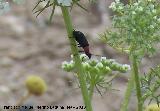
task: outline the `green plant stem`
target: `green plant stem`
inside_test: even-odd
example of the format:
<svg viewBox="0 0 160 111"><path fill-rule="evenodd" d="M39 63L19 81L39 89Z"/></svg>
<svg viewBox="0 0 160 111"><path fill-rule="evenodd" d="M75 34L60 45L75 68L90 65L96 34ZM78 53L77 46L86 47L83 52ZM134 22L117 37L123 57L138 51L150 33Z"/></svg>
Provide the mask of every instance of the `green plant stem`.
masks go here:
<svg viewBox="0 0 160 111"><path fill-rule="evenodd" d="M131 55L132 63L132 67L134 75L136 88L136 92L138 101L138 111L142 111L142 107L143 109L142 104L142 97L140 85L139 75L138 68L137 57L136 59L135 55Z"/></svg>
<svg viewBox="0 0 160 111"><path fill-rule="evenodd" d="M90 90L89 94L91 101L93 96L94 91L95 83L94 79L91 79L90 86Z"/></svg>
<svg viewBox="0 0 160 111"><path fill-rule="evenodd" d="M92 107L91 102L88 91L86 84L86 82L84 76L85 78L84 74L85 74L83 69L82 66L79 54L78 55L78 50L75 39L73 37L73 28L70 16L68 10L68 8L66 7L61 7L61 8L63 15L64 20L68 35L68 36L70 43L72 53L74 58L75 64L75 65L77 69L78 76L81 88L81 90L85 106L86 106L86 111L92 111Z"/></svg>
<svg viewBox="0 0 160 111"><path fill-rule="evenodd" d="M127 87L125 94L125 97L122 104L120 111L128 111L128 106L131 95L133 87L134 87L134 73L131 73L131 74Z"/></svg>
<svg viewBox="0 0 160 111"><path fill-rule="evenodd" d="M91 85L90 89L90 93L89 94L92 101L92 99L94 91L94 85Z"/></svg>

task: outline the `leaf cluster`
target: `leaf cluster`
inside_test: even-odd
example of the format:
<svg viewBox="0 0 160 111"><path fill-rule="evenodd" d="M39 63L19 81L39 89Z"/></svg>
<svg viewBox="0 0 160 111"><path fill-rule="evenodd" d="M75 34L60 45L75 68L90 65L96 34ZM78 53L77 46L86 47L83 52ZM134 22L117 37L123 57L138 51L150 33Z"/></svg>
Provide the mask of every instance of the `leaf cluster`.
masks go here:
<svg viewBox="0 0 160 111"><path fill-rule="evenodd" d="M160 31L159 33L160 25L160 6L159 2L151 0L139 0L136 2L129 4L127 4L125 5L118 0L117 0L111 4L110 7L114 12L115 14L112 19L113 19L112 25L113 27L111 30L107 29L106 32L101 35L102 40L106 42L113 47L117 48L121 47L121 48L129 50L132 54L144 56L144 54L153 54L155 51L155 44L159 42L160 42L160 36L159 38Z"/></svg>
<svg viewBox="0 0 160 111"><path fill-rule="evenodd" d="M52 8L52 11L50 17L50 23L54 14L55 7L58 6L64 7L68 7L72 9L73 6L76 5L82 9L86 11L88 10L82 6L79 2L81 0L38 0L38 1L33 9L34 13L37 14L36 17L41 14L44 10L48 8ZM45 4L42 8L38 9L38 6L42 4ZM34 10L37 9L36 11Z"/></svg>
<svg viewBox="0 0 160 111"><path fill-rule="evenodd" d="M81 60L83 69L85 74L85 79L87 83L88 87L88 89L91 89L91 87L95 87L100 94L102 90L104 93L107 89L111 89L112 81L117 75L117 71L119 73L126 73L129 69L130 71L130 66L126 64L121 64L112 59L106 59L105 57L101 57L101 60L94 59L90 59L86 57L88 56L81 54L83 55L80 55ZM70 62L63 62L62 67L65 71L70 72L72 72L77 73L76 66L75 67L75 63L72 59ZM99 90L100 87L101 91Z"/></svg>
<svg viewBox="0 0 160 111"><path fill-rule="evenodd" d="M142 77L141 78L141 86L142 92L144 92L143 96L142 97L143 101L147 101L145 100L150 99L150 103L149 101L150 104L153 100L157 102L157 104L160 104L160 66L157 66L157 67L153 69L153 67L148 74L146 74Z"/></svg>

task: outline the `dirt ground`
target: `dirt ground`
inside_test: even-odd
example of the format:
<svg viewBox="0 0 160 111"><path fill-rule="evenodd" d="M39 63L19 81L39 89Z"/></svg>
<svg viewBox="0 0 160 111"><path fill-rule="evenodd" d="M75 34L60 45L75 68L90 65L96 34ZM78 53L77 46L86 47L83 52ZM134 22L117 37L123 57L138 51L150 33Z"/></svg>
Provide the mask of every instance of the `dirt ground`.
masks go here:
<svg viewBox="0 0 160 111"><path fill-rule="evenodd" d="M56 8L55 14L53 18L53 23L50 25L46 24L48 19L50 10L46 11L41 15L37 19L32 11L35 2L28 0L25 4L21 5L17 5L13 4L10 6L12 7L11 11L4 15L0 16L0 105L15 105L16 101L22 96L23 96L26 90L24 82L27 76L32 74L40 76L45 80L48 86L47 92L43 96L39 97L33 97L28 99L27 103L35 105L83 105L82 97L80 91L77 87L73 74L64 72L61 68L61 63L65 60L70 60L70 47L68 41L66 32L60 8ZM73 8L71 12L75 29L80 30L86 34L90 42L91 52L95 54L107 56L109 58L113 58L122 63L129 63L127 55L122 54L117 52L100 41L98 34L102 33L105 29L111 25L110 17L109 16L109 12L106 7L110 4L104 0L101 1L99 10L94 10L94 5L90 6L83 0L82 2L90 11L89 13L84 11L79 8ZM93 98L93 103L94 111L119 111L120 106L122 102L126 87L128 74L122 76L117 78L113 81L113 88L120 90L118 91L107 91L102 97L96 92ZM146 57L142 60L141 71L145 72L151 67L156 65L160 63L160 50L159 53L155 55L151 59L150 57ZM133 92L131 103L130 101L129 111L135 111L136 99L135 95ZM71 111L70 109L65 111Z"/></svg>

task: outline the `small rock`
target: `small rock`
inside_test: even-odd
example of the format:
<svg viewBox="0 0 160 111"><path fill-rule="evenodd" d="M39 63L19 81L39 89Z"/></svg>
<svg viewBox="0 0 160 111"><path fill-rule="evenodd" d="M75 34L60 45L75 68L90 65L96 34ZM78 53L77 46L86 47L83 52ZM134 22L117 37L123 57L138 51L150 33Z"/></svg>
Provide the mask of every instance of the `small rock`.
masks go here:
<svg viewBox="0 0 160 111"><path fill-rule="evenodd" d="M2 60L0 61L0 65L4 67L9 67L13 65L13 60L7 57L6 57L2 58Z"/></svg>
<svg viewBox="0 0 160 111"><path fill-rule="evenodd" d="M0 92L5 93L11 92L10 91L10 90L7 86L1 85L0 88Z"/></svg>

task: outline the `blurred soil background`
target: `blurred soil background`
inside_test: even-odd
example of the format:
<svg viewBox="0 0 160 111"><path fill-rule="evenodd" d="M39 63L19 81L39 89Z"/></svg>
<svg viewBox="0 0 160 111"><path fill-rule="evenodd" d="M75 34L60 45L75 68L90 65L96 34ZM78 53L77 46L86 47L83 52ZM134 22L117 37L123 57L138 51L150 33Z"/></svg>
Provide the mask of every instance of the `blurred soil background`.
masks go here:
<svg viewBox="0 0 160 111"><path fill-rule="evenodd" d="M65 60L70 60L70 47L68 41L65 27L60 8L56 7L55 13L52 24L48 25L47 23L51 10L49 9L45 11L37 18L35 16L32 11L36 1L27 0L24 4L20 5L16 5L11 2L11 11L8 13L0 16L0 105L14 105L19 98L24 95L25 90L25 80L28 75L37 75L42 77L46 82L48 86L48 90L43 96L39 97L33 97L28 99L27 103L38 105L67 105L78 106L83 104L81 94L74 77L72 73L68 73L64 72L61 68L61 63ZM89 11L89 13L83 10L78 7L73 7L71 12L74 28L85 33L89 41L92 53L105 56L109 58L115 59L119 62L125 64L129 64L128 56L117 52L110 47L103 43L99 39L99 34L105 31L105 29L111 26L111 22L110 18L112 14L108 8L108 7L112 1L110 0L97 0L97 2L92 4L88 4L87 0L81 0L81 2ZM120 106L122 102L126 87L128 78L128 74L124 74L120 77L117 77L113 82L113 88L120 91L107 91L102 97L96 92L93 99L93 103L94 111L119 111ZM141 71L143 73L147 71L150 67L155 66L160 63L160 50L157 54L152 57L147 56L142 60ZM130 105L129 111L134 111L136 100L135 93L133 93L132 98Z"/></svg>

